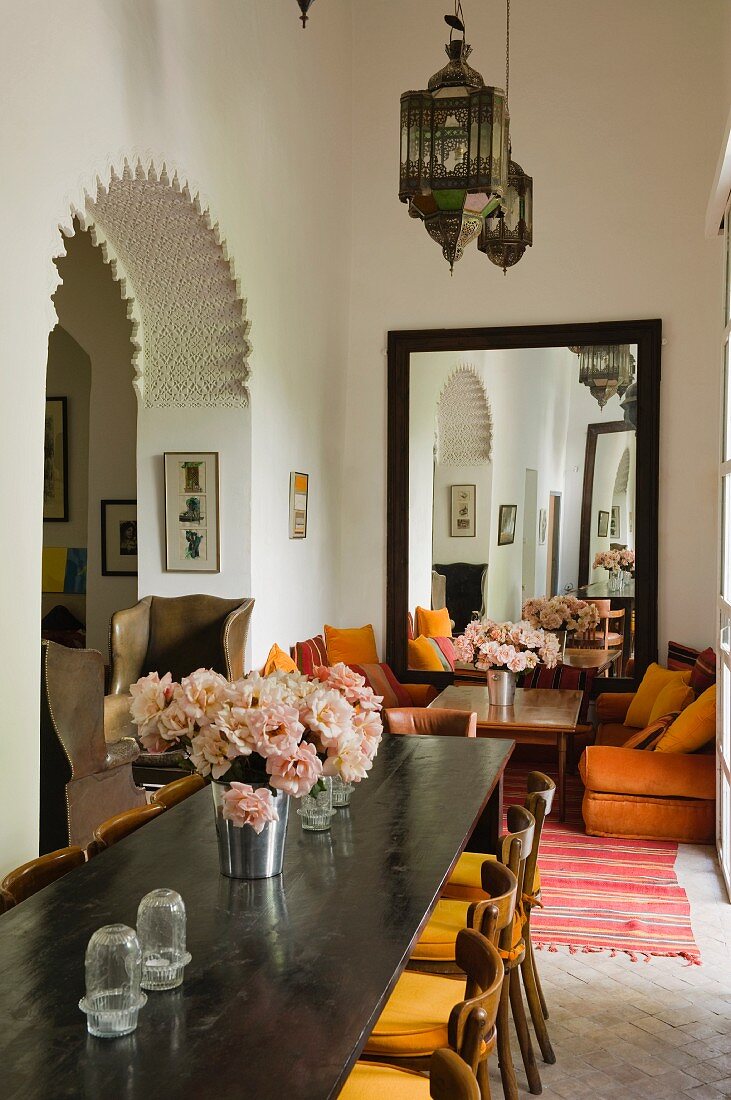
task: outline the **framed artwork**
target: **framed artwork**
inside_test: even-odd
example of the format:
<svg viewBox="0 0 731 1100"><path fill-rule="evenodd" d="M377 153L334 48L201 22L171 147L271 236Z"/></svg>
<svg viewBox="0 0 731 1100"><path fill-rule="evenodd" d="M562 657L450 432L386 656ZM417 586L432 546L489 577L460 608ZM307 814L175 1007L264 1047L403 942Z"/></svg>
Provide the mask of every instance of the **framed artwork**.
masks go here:
<svg viewBox="0 0 731 1100"><path fill-rule="evenodd" d="M620 526L620 506L612 506L610 524L610 537L614 539L618 539L621 537Z"/></svg>
<svg viewBox="0 0 731 1100"><path fill-rule="evenodd" d="M165 452L164 457L165 488L166 570L171 571L216 573L220 571L219 498L219 452Z"/></svg>
<svg viewBox="0 0 731 1100"><path fill-rule="evenodd" d="M631 535L633 532L633 512L629 510L628 515L628 530Z"/></svg>
<svg viewBox="0 0 731 1100"><path fill-rule="evenodd" d="M451 485L451 520L450 531L451 537L476 537L476 485Z"/></svg>
<svg viewBox="0 0 731 1100"><path fill-rule="evenodd" d="M498 537L498 545L509 545L514 543L517 514L517 505L500 505L499 512Z"/></svg>
<svg viewBox="0 0 731 1100"><path fill-rule="evenodd" d="M67 522L69 517L68 488L68 441L67 418L67 397L46 397L44 444L44 497L43 518L44 522Z"/></svg>
<svg viewBox="0 0 731 1100"><path fill-rule="evenodd" d="M137 519L137 500L117 500L107 499L101 501L101 552L103 576L114 576L137 575L138 570Z"/></svg>
<svg viewBox="0 0 731 1100"><path fill-rule="evenodd" d="M608 536L609 530L609 521L610 515L608 511L599 510L598 515L598 527L597 531L598 537L604 538Z"/></svg>
<svg viewBox="0 0 731 1100"><path fill-rule="evenodd" d="M538 545L545 545L547 533L547 509L539 509L538 526Z"/></svg>
<svg viewBox="0 0 731 1100"><path fill-rule="evenodd" d="M303 539L307 537L308 500L309 486L309 474L293 471L290 474L289 519L289 539Z"/></svg>

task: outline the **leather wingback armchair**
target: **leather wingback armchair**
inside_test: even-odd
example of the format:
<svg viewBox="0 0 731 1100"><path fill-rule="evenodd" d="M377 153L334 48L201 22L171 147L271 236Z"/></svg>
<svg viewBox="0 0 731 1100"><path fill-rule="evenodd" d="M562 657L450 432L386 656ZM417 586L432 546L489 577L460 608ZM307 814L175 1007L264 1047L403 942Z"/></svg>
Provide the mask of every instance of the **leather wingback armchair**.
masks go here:
<svg viewBox="0 0 731 1100"><path fill-rule="evenodd" d="M139 747L133 738L124 738L111 745L105 742L104 717L104 658L94 650L71 649L46 640L42 644L40 754L41 765L40 814L40 853L46 853L71 845L86 847L91 841L95 828L111 815L146 803L145 791L134 784L131 765L139 755Z"/></svg>

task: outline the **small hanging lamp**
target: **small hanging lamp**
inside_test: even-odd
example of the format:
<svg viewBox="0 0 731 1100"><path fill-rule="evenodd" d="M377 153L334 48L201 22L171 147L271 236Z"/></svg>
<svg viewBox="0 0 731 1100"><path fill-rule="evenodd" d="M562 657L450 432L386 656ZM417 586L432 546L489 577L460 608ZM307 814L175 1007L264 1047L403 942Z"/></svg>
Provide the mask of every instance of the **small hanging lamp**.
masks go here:
<svg viewBox="0 0 731 1100"><path fill-rule="evenodd" d="M533 181L512 158L512 150L510 150L507 188L502 204L486 217L478 243L478 249L486 254L490 261L502 269L504 274L519 261L533 242ZM510 43L510 0L506 0L506 108L509 114Z"/></svg>
<svg viewBox="0 0 731 1100"><path fill-rule="evenodd" d="M611 345L607 346L594 345L568 348L579 356L579 382L587 386L601 408L615 395L623 396L633 382L636 363L628 345Z"/></svg>
<svg viewBox="0 0 731 1100"><path fill-rule="evenodd" d="M314 2L314 0L298 0L298 4L301 10L301 14L300 18L302 22L303 28L305 27L308 19L308 13L310 8Z"/></svg>
<svg viewBox="0 0 731 1100"><path fill-rule="evenodd" d="M505 93L500 89L484 85L483 76L466 63L472 48L466 43L461 1L455 0L455 14L444 19L450 27L450 40L446 48L449 63L429 80L427 90L405 92L401 98L400 201L409 204L409 215L422 220L430 236L440 245L451 270L468 244L479 236L486 215L499 206L507 188L509 124ZM454 39L455 31L463 37Z"/></svg>

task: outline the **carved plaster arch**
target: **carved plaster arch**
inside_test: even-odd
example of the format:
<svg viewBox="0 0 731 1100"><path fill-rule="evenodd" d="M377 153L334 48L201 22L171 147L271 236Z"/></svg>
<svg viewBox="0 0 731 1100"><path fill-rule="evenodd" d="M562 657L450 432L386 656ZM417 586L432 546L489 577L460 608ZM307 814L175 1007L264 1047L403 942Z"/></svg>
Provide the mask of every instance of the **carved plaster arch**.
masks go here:
<svg viewBox="0 0 731 1100"><path fill-rule="evenodd" d="M440 394L437 404L435 450L435 459L439 464L449 466L478 466L492 461L492 419L489 401L481 378L473 366L462 363L448 378Z"/></svg>
<svg viewBox="0 0 731 1100"><path fill-rule="evenodd" d="M59 226L64 238L74 235L76 221L92 235L121 290L132 325L134 384L141 404L149 408L245 407L249 404L250 346L246 304L218 225L198 195L174 171L171 178L164 162L158 172L154 162L138 159L133 171L127 159L121 172L110 166L107 184L97 176L93 195L85 189L83 202L70 204L71 220Z"/></svg>

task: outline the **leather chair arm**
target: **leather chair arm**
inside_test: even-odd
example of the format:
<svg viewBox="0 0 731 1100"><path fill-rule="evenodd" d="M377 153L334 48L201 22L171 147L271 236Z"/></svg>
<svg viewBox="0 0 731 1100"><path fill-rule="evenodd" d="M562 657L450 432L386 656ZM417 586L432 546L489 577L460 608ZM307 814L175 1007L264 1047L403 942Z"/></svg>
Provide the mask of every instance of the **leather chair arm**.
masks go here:
<svg viewBox="0 0 731 1100"><path fill-rule="evenodd" d="M109 744L116 742L124 738L136 738L136 728L131 719L130 710L131 696L127 694L104 696L104 733L105 741Z"/></svg>
<svg viewBox="0 0 731 1100"><path fill-rule="evenodd" d="M110 634L111 679L110 692L116 695L129 693L129 687L139 679L143 672L149 641L151 597L147 597L133 607L118 611L112 616Z"/></svg>
<svg viewBox="0 0 731 1100"><path fill-rule="evenodd" d="M228 679L234 681L242 678L244 674L245 662L245 650L251 616L255 602L253 598L246 598L242 604L227 616L223 628L223 649L226 662Z"/></svg>
<svg viewBox="0 0 731 1100"><path fill-rule="evenodd" d="M624 720L634 697L634 693L603 693L596 698L596 718L599 723L608 722L622 724Z"/></svg>
<svg viewBox="0 0 731 1100"><path fill-rule="evenodd" d="M715 796L715 760L712 754L672 754L610 746L589 746L581 757L580 774L587 790L603 793L636 796L714 800Z"/></svg>
<svg viewBox="0 0 731 1100"><path fill-rule="evenodd" d="M115 743L107 745L106 758L104 767L104 771L108 771L121 766L132 764L140 755L140 748L137 742L134 738L125 737Z"/></svg>
<svg viewBox="0 0 731 1100"><path fill-rule="evenodd" d="M402 688L406 691L415 707L427 707L430 702L438 696L438 691L430 684L401 684Z"/></svg>

